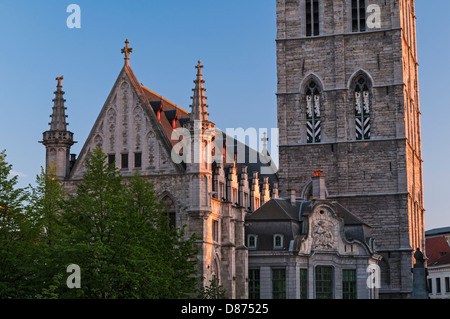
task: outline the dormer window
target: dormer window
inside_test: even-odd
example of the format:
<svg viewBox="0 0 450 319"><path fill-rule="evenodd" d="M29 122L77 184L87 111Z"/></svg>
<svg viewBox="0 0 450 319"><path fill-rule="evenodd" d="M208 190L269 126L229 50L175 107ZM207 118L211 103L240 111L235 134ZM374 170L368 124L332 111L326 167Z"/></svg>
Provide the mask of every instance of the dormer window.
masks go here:
<svg viewBox="0 0 450 319"><path fill-rule="evenodd" d="M283 247L283 235L279 234L275 234L273 238L273 243L274 249L282 249Z"/></svg>
<svg viewBox="0 0 450 319"><path fill-rule="evenodd" d="M256 249L257 245L257 236L255 235L248 235L247 240L247 248L252 249Z"/></svg>

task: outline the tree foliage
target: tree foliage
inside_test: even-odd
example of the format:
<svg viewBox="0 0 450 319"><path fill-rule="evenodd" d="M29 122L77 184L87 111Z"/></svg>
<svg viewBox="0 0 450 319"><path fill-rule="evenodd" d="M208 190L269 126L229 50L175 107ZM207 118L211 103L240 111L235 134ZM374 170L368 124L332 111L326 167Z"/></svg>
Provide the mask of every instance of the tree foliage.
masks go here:
<svg viewBox="0 0 450 319"><path fill-rule="evenodd" d="M0 158L0 205L9 207L8 212L15 212L17 217L15 223L3 223L0 232L0 244L10 241L9 246L2 245L0 249L0 298L128 298L182 298L191 296L200 282L196 272L198 250L193 237L186 239L184 229L171 227L164 206L160 202L152 184L137 175L125 180L114 166L107 164L106 155L99 149L94 149L86 161L86 172L73 195L66 194L61 183L54 174L41 172L37 179L37 186L26 190L14 189L16 178L7 179L9 166L4 159L4 152ZM81 270L81 288L69 289L66 284L67 276L66 269L69 264L77 264ZM24 288L17 291L16 285L20 281ZM27 266L21 268L16 266L24 261ZM25 199L29 202L26 206L21 204Z"/></svg>

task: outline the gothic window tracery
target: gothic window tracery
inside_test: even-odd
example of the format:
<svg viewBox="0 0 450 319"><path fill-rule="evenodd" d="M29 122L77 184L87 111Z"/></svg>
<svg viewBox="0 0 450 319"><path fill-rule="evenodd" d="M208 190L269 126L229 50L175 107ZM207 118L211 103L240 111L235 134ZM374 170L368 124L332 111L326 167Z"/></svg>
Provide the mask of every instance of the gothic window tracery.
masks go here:
<svg viewBox="0 0 450 319"><path fill-rule="evenodd" d="M321 98L320 94L319 87L315 81L311 81L307 87L306 96L306 104L307 126L307 143L321 143Z"/></svg>
<svg viewBox="0 0 450 319"><path fill-rule="evenodd" d="M367 79L364 76L360 76L356 81L355 93L355 118L356 136L356 140L369 140L371 136L371 126L370 122L371 110L371 106L369 86Z"/></svg>

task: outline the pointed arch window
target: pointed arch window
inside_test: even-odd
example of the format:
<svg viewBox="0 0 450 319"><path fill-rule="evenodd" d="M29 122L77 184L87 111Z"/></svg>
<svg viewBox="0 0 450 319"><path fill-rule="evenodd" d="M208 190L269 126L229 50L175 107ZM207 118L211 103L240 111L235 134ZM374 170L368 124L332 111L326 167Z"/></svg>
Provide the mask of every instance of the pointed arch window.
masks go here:
<svg viewBox="0 0 450 319"><path fill-rule="evenodd" d="M320 94L319 87L316 82L313 80L309 82L306 93L306 103L307 125L307 143L321 143L321 98Z"/></svg>
<svg viewBox="0 0 450 319"><path fill-rule="evenodd" d="M369 140L371 136L371 126L370 122L371 110L371 106L369 86L367 79L363 76L361 76L356 80L355 95L355 118L356 136L356 140Z"/></svg>

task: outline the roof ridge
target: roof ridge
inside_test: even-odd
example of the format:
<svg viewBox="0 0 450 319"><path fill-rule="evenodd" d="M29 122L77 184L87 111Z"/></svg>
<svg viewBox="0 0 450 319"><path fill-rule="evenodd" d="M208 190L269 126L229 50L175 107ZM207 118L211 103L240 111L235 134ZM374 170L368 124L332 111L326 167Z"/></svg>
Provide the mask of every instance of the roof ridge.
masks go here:
<svg viewBox="0 0 450 319"><path fill-rule="evenodd" d="M144 89L148 91L152 94L153 94L162 100L164 100L166 102L171 104L182 111L188 113L188 114L191 113L187 111L181 107L165 98L159 94L151 90L145 86L141 83L140 86Z"/></svg>
<svg viewBox="0 0 450 319"><path fill-rule="evenodd" d="M290 219L291 219L294 217L290 215L278 202L278 200L289 201L285 199L274 198L270 200L274 200L276 204L280 207L286 216ZM292 204L288 202L288 204L292 205Z"/></svg>

